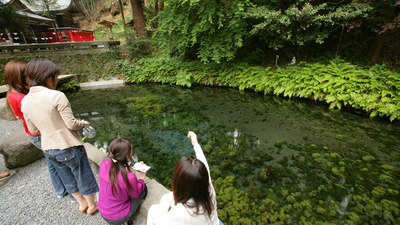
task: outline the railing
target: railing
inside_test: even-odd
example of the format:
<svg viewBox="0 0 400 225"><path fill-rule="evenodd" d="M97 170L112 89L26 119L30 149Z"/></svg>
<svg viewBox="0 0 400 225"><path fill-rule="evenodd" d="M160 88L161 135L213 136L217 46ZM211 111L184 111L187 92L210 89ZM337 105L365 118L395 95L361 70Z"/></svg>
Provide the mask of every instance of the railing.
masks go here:
<svg viewBox="0 0 400 225"><path fill-rule="evenodd" d="M92 41L88 42L79 42L57 43L35 44L30 44L8 45L0 45L0 54L12 54L17 51L21 53L27 52L32 53L43 51L47 51L54 52L62 50L67 50L71 51L80 50L84 50L101 49L108 50L119 45L120 45L120 41Z"/></svg>

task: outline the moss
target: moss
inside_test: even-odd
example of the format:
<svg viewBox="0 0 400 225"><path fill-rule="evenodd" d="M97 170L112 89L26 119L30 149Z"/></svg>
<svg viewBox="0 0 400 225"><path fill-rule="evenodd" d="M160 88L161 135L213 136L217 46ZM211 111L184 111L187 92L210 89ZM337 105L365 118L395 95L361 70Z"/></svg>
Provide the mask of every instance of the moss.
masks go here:
<svg viewBox="0 0 400 225"><path fill-rule="evenodd" d="M286 199L289 203L294 203L296 199L295 198L293 195L289 195Z"/></svg>
<svg viewBox="0 0 400 225"><path fill-rule="evenodd" d="M311 197L315 197L317 194L317 192L318 191L314 190L310 192L309 195Z"/></svg>
<svg viewBox="0 0 400 225"><path fill-rule="evenodd" d="M326 212L327 210L321 207L317 207L315 210L316 212L323 215L327 213Z"/></svg>
<svg viewBox="0 0 400 225"><path fill-rule="evenodd" d="M371 156L367 155L369 156L366 156L362 157L362 160L365 162L370 162L375 160L375 157Z"/></svg>
<svg viewBox="0 0 400 225"><path fill-rule="evenodd" d="M338 140L346 142L352 139L352 137L345 135L340 135L340 134L335 137L337 140Z"/></svg>
<svg viewBox="0 0 400 225"><path fill-rule="evenodd" d="M221 168L224 169L225 169L230 166L230 161L228 160L224 160L221 165Z"/></svg>
<svg viewBox="0 0 400 225"><path fill-rule="evenodd" d="M274 145L275 146L279 148L282 148L285 143L286 143L285 140L277 140Z"/></svg>
<svg viewBox="0 0 400 225"><path fill-rule="evenodd" d="M320 164L321 162L322 164L322 158L315 158L314 161Z"/></svg>
<svg viewBox="0 0 400 225"><path fill-rule="evenodd" d="M384 164L380 166L382 167L381 168L384 170L388 171L392 171L393 172L397 170L393 167L385 164Z"/></svg>
<svg viewBox="0 0 400 225"><path fill-rule="evenodd" d="M331 170L332 174L336 176L339 176L340 175L340 171L337 167L333 167Z"/></svg>
<svg viewBox="0 0 400 225"><path fill-rule="evenodd" d="M341 166L346 166L346 163L342 161L340 161L339 164Z"/></svg>
<svg viewBox="0 0 400 225"><path fill-rule="evenodd" d="M212 149L212 145L211 147L212 142L208 142L208 144L203 147L203 148L206 153L210 153Z"/></svg>
<svg viewBox="0 0 400 225"><path fill-rule="evenodd" d="M260 199L262 197L262 193L258 191L258 189L254 187L251 187L250 190L249 197L253 199Z"/></svg>
<svg viewBox="0 0 400 225"><path fill-rule="evenodd" d="M314 158L320 158L321 156L321 154L317 153L313 153L312 156Z"/></svg>
<svg viewBox="0 0 400 225"><path fill-rule="evenodd" d="M311 144L310 147L313 148L317 148L317 145L313 144Z"/></svg>
<svg viewBox="0 0 400 225"><path fill-rule="evenodd" d="M330 149L326 146L323 146L324 151L325 150L326 150Z"/></svg>
<svg viewBox="0 0 400 225"><path fill-rule="evenodd" d="M385 188L381 187L376 187L371 191L373 192L371 192L374 197L379 198L386 194Z"/></svg>
<svg viewBox="0 0 400 225"><path fill-rule="evenodd" d="M384 182L387 183L393 183L393 181L392 177L389 176L384 174L380 174L379 179Z"/></svg>
<svg viewBox="0 0 400 225"><path fill-rule="evenodd" d="M258 177L261 181L265 181L271 178L272 178L273 174L273 167L271 165L267 165L259 172Z"/></svg>
<svg viewBox="0 0 400 225"><path fill-rule="evenodd" d="M349 218L352 223L353 221L353 224L360 224L361 220L361 219L356 213L352 212L348 212L347 215ZM348 224L350 224L349 222Z"/></svg>
<svg viewBox="0 0 400 225"><path fill-rule="evenodd" d="M399 193L399 191L392 189L387 189L388 193L394 195L398 195Z"/></svg>
<svg viewBox="0 0 400 225"><path fill-rule="evenodd" d="M241 163L240 166L240 173L246 175L244 174L249 174L247 173L251 172L251 168L250 164L246 163Z"/></svg>
<svg viewBox="0 0 400 225"><path fill-rule="evenodd" d="M286 197L288 195L288 191L286 190L282 190L281 193L283 197Z"/></svg>
<svg viewBox="0 0 400 225"><path fill-rule="evenodd" d="M341 158L341 156L337 153L332 153L329 155L333 158Z"/></svg>

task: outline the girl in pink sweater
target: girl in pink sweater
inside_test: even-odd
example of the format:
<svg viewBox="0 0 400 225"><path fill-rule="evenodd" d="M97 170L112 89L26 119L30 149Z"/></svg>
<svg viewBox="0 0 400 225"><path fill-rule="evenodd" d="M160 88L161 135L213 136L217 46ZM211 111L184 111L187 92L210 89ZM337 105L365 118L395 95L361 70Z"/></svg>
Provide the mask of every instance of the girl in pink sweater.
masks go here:
<svg viewBox="0 0 400 225"><path fill-rule="evenodd" d="M144 182L146 176L146 172L140 172L140 179L138 179L132 169L128 164L128 160L132 157L132 149L131 140L124 138L117 138L110 143L108 157L102 161L99 171L99 198L98 203L99 211L105 221L111 224L119 225L124 224L128 224L128 220L132 217L141 203L147 195L147 188Z"/></svg>

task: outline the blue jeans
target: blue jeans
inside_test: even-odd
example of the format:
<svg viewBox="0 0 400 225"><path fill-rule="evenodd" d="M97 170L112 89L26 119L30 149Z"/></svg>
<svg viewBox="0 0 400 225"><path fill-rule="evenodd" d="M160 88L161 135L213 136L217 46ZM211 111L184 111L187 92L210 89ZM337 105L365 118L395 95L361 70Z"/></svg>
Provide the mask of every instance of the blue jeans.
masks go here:
<svg viewBox="0 0 400 225"><path fill-rule="evenodd" d="M68 194L65 187L61 180L61 179L58 174L56 169L50 160L47 159L47 157L45 157L47 162L48 169L53 186L58 196L64 196ZM38 136L30 136L29 141L35 146L40 149L41 149L41 137L40 135ZM72 201L76 201L74 197L70 194L69 193L70 198Z"/></svg>
<svg viewBox="0 0 400 225"><path fill-rule="evenodd" d="M79 191L81 195L87 195L96 193L99 189L89 163L85 148L82 146L75 146L67 149L56 149L44 151L44 154L47 159L52 162L56 169L68 193L75 193Z"/></svg>

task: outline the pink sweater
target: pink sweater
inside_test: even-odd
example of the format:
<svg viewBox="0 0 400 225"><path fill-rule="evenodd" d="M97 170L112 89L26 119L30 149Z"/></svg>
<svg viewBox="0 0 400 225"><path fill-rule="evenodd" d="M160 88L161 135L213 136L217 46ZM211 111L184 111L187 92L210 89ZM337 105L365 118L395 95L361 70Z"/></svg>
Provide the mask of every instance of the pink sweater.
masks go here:
<svg viewBox="0 0 400 225"><path fill-rule="evenodd" d="M133 188L133 193L129 193L122 176L120 172L118 175L118 181L119 185L114 189L116 198L113 195L111 189L111 185L109 181L109 174L111 163L108 159L104 159L101 164L99 171L99 196L98 205L100 214L105 218L109 220L117 220L121 219L125 217L129 214L131 207L131 198L138 198L145 187L143 179L138 180L135 174L127 172L128 179L130 183Z"/></svg>

